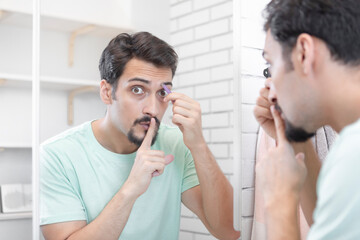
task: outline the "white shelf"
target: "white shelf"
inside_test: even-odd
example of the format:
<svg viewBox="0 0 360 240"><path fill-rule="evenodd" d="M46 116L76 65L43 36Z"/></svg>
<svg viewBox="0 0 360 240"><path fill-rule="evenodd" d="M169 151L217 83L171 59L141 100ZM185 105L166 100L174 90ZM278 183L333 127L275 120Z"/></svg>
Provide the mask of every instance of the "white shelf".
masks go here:
<svg viewBox="0 0 360 240"><path fill-rule="evenodd" d="M28 148L32 148L32 144L31 143L19 142L0 142L0 149L5 148L3 149L14 148L18 148L22 149L21 148L25 149Z"/></svg>
<svg viewBox="0 0 360 240"><path fill-rule="evenodd" d="M55 88L65 90L69 90L87 86L99 87L100 81L101 80L93 80L79 79L67 78L57 77L45 76L41 76L40 79L41 82L40 85L45 88Z"/></svg>
<svg viewBox="0 0 360 240"><path fill-rule="evenodd" d="M79 79L67 78L59 77L45 76L41 76L40 79L41 83L40 84L42 88L50 89L65 90L72 90L80 87L91 86L95 87L99 87L100 81L95 80ZM0 73L0 79L6 80L0 86L19 87L31 87L32 75L18 74L4 73Z"/></svg>
<svg viewBox="0 0 360 240"><path fill-rule="evenodd" d="M59 31L64 32L69 32L69 33L88 25L92 25L96 26L92 30L87 33L87 35L94 36L99 36L111 38L115 36L121 32L132 32L133 27L129 26L119 27L106 26L94 23L88 22L84 22L71 20L41 15L41 30ZM1 24L28 28L31 29L32 25L32 18L31 14L25 13L16 12L8 11L4 11L1 20Z"/></svg>
<svg viewBox="0 0 360 240"><path fill-rule="evenodd" d="M32 218L32 213L30 212L25 212L23 213L0 213L0 221L8 220L23 219L27 219Z"/></svg>
<svg viewBox="0 0 360 240"><path fill-rule="evenodd" d="M0 82L0 86L20 87L21 86L30 87L31 85L32 78L31 75L18 74L0 73L0 77L1 81Z"/></svg>

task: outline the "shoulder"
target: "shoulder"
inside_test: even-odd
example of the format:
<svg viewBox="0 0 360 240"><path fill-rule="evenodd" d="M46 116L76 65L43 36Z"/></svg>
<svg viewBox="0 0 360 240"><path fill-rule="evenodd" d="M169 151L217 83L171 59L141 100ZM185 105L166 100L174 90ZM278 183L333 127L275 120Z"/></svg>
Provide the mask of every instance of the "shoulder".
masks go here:
<svg viewBox="0 0 360 240"><path fill-rule="evenodd" d="M355 233L357 237L360 236L360 229L356 227L357 222L353 220L359 217L360 211L360 192L353 189L357 189L360 178L360 123L359 121L343 129L333 146L323 166L322 166L317 185L317 192L318 198L316 208L314 214L314 224L310 230L309 239L354 239Z"/></svg>
<svg viewBox="0 0 360 240"><path fill-rule="evenodd" d="M89 139L89 131L91 131L91 122L85 122L85 123L67 130L44 141L40 146L41 151L60 149L65 150L70 148L71 149L75 147L79 144L85 139Z"/></svg>
<svg viewBox="0 0 360 240"><path fill-rule="evenodd" d="M91 129L91 122L86 122L82 124L65 131L43 142L40 147L40 164L42 176L46 176L49 173L53 174L55 172L62 172L62 174L68 175L69 171L74 171L75 167L81 164L86 157L89 150L87 143L91 137L90 133Z"/></svg>
<svg viewBox="0 0 360 240"><path fill-rule="evenodd" d="M336 161L342 161L346 162L351 161L355 161L360 164L360 120L358 120L358 121L344 128L340 133L334 145L329 154L329 159Z"/></svg>
<svg viewBox="0 0 360 240"><path fill-rule="evenodd" d="M360 172L360 121L357 122L348 126L341 131L338 137L332 147L323 165L319 176L318 183L319 190L329 191L329 187L334 190L335 186L341 188L345 187L342 185L350 186L360 181L360 175L357 173Z"/></svg>
<svg viewBox="0 0 360 240"><path fill-rule="evenodd" d="M318 181L318 186L319 190L329 191L329 187L333 190L336 186L340 188L344 188L344 185L350 186L360 181L360 175L357 173L360 172L360 121L356 122L343 129L340 133L337 139L333 145L321 169Z"/></svg>
<svg viewBox="0 0 360 240"><path fill-rule="evenodd" d="M91 122L85 122L85 123L67 130L43 142L40 146L40 161L42 165L47 165L66 166L72 167L74 161L78 162L82 159L88 155L88 151L92 149Z"/></svg>

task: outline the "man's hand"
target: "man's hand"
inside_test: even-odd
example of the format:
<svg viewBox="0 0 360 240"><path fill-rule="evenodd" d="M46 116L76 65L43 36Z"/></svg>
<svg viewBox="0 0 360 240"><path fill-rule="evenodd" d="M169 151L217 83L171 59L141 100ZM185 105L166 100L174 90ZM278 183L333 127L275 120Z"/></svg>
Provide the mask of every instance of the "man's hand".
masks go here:
<svg viewBox="0 0 360 240"><path fill-rule="evenodd" d="M255 108L254 109L254 114L256 119L267 134L274 139L276 139L276 135L275 126L274 120L269 107L275 104L270 101L269 96L270 92L271 78L267 78L265 83L265 87L260 89L260 95L257 99Z"/></svg>
<svg viewBox="0 0 360 240"><path fill-rule="evenodd" d="M285 136L285 125L279 113L274 106L271 106L271 110L275 123L277 138L277 146L269 150L267 156L258 163L256 167L256 176L261 189L263 189L264 199L266 207L274 207L278 210L282 208L286 208L288 206L287 202L289 198L297 201L295 205L298 204L301 189L306 177L306 169L304 161L304 154L299 152L296 156L291 145L287 140Z"/></svg>
<svg viewBox="0 0 360 240"><path fill-rule="evenodd" d="M150 184L151 178L162 174L166 165L170 164L174 159L174 155L165 155L163 151L155 150L151 150L151 145L152 139L155 133L155 119L151 118L150 125L142 143L137 152L134 164L131 171L129 176L123 187L124 189L128 190L131 195L138 197L144 193L147 189Z"/></svg>
<svg viewBox="0 0 360 240"><path fill-rule="evenodd" d="M187 147L191 150L197 146L204 145L205 141L202 133L201 112L200 104L196 101L189 97L183 94L179 93L175 93L173 92L166 96L164 100L165 102L172 101L173 103L173 109L172 107L173 115L172 122L179 127L183 134L184 142Z"/></svg>

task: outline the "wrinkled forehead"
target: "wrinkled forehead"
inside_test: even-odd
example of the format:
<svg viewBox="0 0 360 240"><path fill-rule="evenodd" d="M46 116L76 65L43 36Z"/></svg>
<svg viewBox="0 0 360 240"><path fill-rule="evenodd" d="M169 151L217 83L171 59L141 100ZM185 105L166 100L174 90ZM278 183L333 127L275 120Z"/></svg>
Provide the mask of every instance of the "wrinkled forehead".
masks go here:
<svg viewBox="0 0 360 240"><path fill-rule="evenodd" d="M160 86L160 84L164 82L171 83L172 81L172 72L170 68L158 67L151 63L136 59L131 59L126 65L123 73L120 79L121 84L127 84L132 81L136 81L141 82L148 85L155 85Z"/></svg>

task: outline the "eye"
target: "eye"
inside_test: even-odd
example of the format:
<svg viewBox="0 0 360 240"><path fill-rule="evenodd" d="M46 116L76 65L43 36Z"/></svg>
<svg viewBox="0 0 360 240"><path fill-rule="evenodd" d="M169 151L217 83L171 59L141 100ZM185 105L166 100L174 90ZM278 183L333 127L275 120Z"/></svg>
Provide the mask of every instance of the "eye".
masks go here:
<svg viewBox="0 0 360 240"><path fill-rule="evenodd" d="M165 97L169 94L164 90L160 90L158 93L159 96L164 98Z"/></svg>
<svg viewBox="0 0 360 240"><path fill-rule="evenodd" d="M270 78L271 77L270 68L271 67L268 67L263 70L263 74L265 78Z"/></svg>
<svg viewBox="0 0 360 240"><path fill-rule="evenodd" d="M137 86L135 86L131 89L132 93L133 93L137 95L143 94L144 92L144 91L141 87Z"/></svg>

